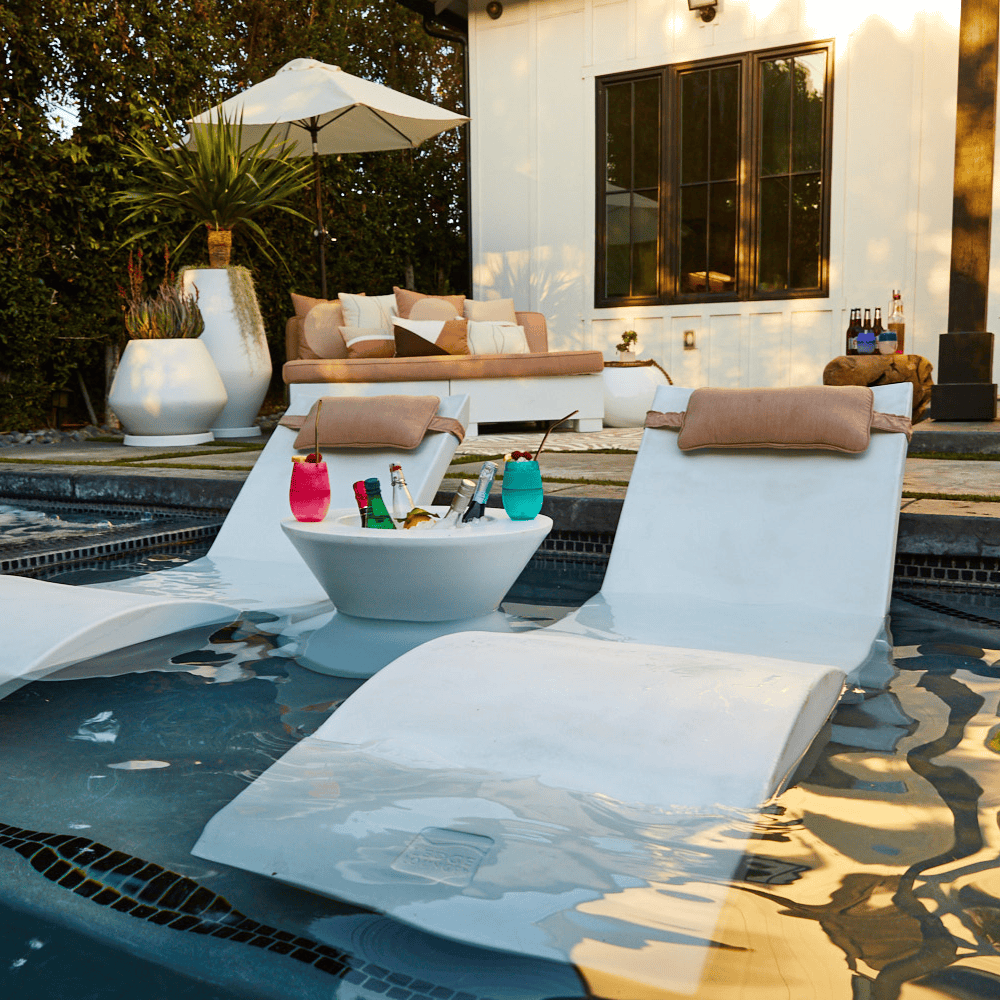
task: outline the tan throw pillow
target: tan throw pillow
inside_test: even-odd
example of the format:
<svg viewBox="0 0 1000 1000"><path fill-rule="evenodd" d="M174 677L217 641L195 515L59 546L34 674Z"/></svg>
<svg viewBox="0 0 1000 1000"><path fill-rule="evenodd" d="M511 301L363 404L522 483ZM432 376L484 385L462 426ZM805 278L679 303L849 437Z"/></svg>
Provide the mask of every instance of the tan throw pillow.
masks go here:
<svg viewBox="0 0 1000 1000"><path fill-rule="evenodd" d="M415 303L411 309L408 318L415 320L447 320L461 318L462 314L461 309L456 310L451 302L438 298L426 297Z"/></svg>
<svg viewBox="0 0 1000 1000"><path fill-rule="evenodd" d="M420 321L396 317L393 322L397 357L418 357L440 355L465 355L470 354L467 343L467 324L464 319Z"/></svg>
<svg viewBox="0 0 1000 1000"><path fill-rule="evenodd" d="M329 302L330 300L309 297L295 293L291 293L291 298L295 316L302 318L306 317L310 310L317 305Z"/></svg>
<svg viewBox="0 0 1000 1000"><path fill-rule="evenodd" d="M392 332L392 319L396 310L394 295L371 296L340 293L339 300L344 312L344 326L371 329L379 329L387 333Z"/></svg>
<svg viewBox="0 0 1000 1000"><path fill-rule="evenodd" d="M446 319L462 315L465 296L460 295L444 296L436 296L424 294L394 286L394 294L397 314L402 318L425 319ZM441 304L447 304L453 308L447 313L436 312L432 315L423 314L418 316L412 315L412 309L417 303L428 302L436 303L439 309Z"/></svg>
<svg viewBox="0 0 1000 1000"><path fill-rule="evenodd" d="M346 346L346 355L347 359L358 358L370 359L375 358L392 358L395 353L395 342L392 334L387 334L380 330L368 330L357 328L341 327L339 332Z"/></svg>
<svg viewBox="0 0 1000 1000"><path fill-rule="evenodd" d="M482 301L466 299L464 303L464 315L466 319L472 321L518 323L514 306L513 299L501 299Z"/></svg>
<svg viewBox="0 0 1000 1000"><path fill-rule="evenodd" d="M303 321L302 338L305 345L319 359L341 359L346 357L346 347L338 329L343 322L343 314L338 302L317 300L317 304L310 310Z"/></svg>
<svg viewBox="0 0 1000 1000"><path fill-rule="evenodd" d="M515 324L495 322L468 321L467 342L469 353L474 355L517 354L529 353L529 348L523 327Z"/></svg>

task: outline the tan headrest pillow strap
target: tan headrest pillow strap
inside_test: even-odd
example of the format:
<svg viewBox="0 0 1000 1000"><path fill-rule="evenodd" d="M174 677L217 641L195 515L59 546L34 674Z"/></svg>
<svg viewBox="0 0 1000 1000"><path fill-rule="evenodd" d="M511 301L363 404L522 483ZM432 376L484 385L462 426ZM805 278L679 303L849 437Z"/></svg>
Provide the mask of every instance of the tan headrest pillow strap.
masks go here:
<svg viewBox="0 0 1000 1000"><path fill-rule="evenodd" d="M458 420L437 415L440 398L433 396L407 396L395 395L371 397L326 397L314 404L307 415L284 415L279 424L299 431L294 444L296 449L310 449L314 447L316 410L320 402L319 441L321 448L398 448L402 450L413 450L420 444L428 431L450 432L461 442L464 437L464 429Z"/></svg>
<svg viewBox="0 0 1000 1000"><path fill-rule="evenodd" d="M867 448L871 429L903 433L909 441L912 431L909 417L873 412L874 397L870 388L859 386L817 386L782 389L697 389L692 393L685 413L662 413L652 410L647 416L646 427L679 429L678 447L686 451L708 448L771 448L832 450L858 454Z"/></svg>

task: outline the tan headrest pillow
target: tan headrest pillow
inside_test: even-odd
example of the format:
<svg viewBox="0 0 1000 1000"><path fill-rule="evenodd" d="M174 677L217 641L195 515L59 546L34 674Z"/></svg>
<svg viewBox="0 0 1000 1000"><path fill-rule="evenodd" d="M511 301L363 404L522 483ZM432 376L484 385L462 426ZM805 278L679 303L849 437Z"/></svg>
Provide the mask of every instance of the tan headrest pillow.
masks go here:
<svg viewBox="0 0 1000 1000"><path fill-rule="evenodd" d="M909 418L873 412L874 397L871 389L863 386L812 386L774 389L744 389L700 388L691 393L686 412L679 414L649 413L646 427L679 427L678 447L684 451L712 448L736 449L761 448L830 450L854 454L866 451L872 428L911 434Z"/></svg>
<svg viewBox="0 0 1000 1000"><path fill-rule="evenodd" d="M459 421L437 416L440 399L434 396L413 396L388 395L373 397L326 397L314 404L306 416L283 416L280 425L300 430L293 445L297 449L313 449L315 441L316 410L320 403L319 432L319 448L394 448L412 450L419 446L428 431L446 431L455 435L461 443L465 431Z"/></svg>

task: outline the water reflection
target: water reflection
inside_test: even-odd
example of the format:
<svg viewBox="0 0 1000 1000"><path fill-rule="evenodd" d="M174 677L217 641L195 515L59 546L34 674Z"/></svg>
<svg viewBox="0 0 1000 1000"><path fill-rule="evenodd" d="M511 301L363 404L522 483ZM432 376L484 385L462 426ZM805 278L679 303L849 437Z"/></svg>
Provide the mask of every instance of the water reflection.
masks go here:
<svg viewBox="0 0 1000 1000"><path fill-rule="evenodd" d="M23 688L0 703L0 821L30 830L85 837L177 872L225 898L251 918L343 951L356 978L310 979L289 959L230 944L220 971L217 951L194 952L192 972L224 983L230 967L260 983L260 995L373 996L405 978L414 996L434 996L434 988L484 997L602 997L797 998L994 997L1000 994L1000 760L1000 602L940 597L920 607L897 595L891 611L898 674L885 692L864 692L840 707L791 787L759 813L632 824L625 842L596 839L577 860L588 871L592 857L619 858L621 878L575 908L575 967L455 944L370 913L194 857L189 850L211 816L316 727L361 683L312 674L298 666L285 619L252 615L223 630L206 629L145 645L141 664L119 664L110 656ZM1 851L4 902L48 908L113 942L123 932L96 903L48 882L11 849ZM188 962L190 934L144 924L144 933L160 958L179 967ZM566 801L575 819L605 833L623 818L616 808ZM519 833L532 857L558 834L560 816L539 816ZM660 861L656 883L630 884L627 871L637 843ZM721 907L711 934L687 933L699 909ZM609 918L629 931L635 944L624 948L599 932ZM711 872L735 862L736 876L721 882ZM328 782L344 788L346 774L333 770Z"/></svg>

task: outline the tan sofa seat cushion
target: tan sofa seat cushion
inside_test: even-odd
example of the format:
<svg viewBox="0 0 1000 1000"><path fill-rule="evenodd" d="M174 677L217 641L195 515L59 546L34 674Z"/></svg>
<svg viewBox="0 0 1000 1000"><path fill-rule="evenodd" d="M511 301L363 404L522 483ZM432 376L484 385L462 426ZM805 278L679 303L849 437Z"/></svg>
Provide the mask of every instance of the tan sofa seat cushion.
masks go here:
<svg viewBox="0 0 1000 1000"><path fill-rule="evenodd" d="M286 384L307 383L370 383L499 378L521 378L547 376L595 374L603 372L603 354L598 351L570 351L539 354L416 357L408 358L328 360L303 360L287 362L282 370Z"/></svg>

